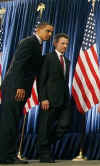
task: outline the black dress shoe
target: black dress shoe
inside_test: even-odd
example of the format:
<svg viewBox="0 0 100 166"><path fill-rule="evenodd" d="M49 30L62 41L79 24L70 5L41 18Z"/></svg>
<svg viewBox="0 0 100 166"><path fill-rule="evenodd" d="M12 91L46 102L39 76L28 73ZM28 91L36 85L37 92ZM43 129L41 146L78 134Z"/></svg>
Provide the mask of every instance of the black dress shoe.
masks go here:
<svg viewBox="0 0 100 166"><path fill-rule="evenodd" d="M11 160L0 160L0 164L13 164L13 161Z"/></svg>
<svg viewBox="0 0 100 166"><path fill-rule="evenodd" d="M28 164L28 162L23 160L21 160L17 158L16 159L12 159L2 160L1 159L0 164Z"/></svg>
<svg viewBox="0 0 100 166"><path fill-rule="evenodd" d="M50 159L49 161L48 159L48 163L55 163L55 160L54 159Z"/></svg>
<svg viewBox="0 0 100 166"><path fill-rule="evenodd" d="M40 161L40 163L55 163L55 160L51 158L41 158Z"/></svg>
<svg viewBox="0 0 100 166"><path fill-rule="evenodd" d="M28 164L28 161L22 160L21 160L18 158L16 158L13 162L13 164Z"/></svg>

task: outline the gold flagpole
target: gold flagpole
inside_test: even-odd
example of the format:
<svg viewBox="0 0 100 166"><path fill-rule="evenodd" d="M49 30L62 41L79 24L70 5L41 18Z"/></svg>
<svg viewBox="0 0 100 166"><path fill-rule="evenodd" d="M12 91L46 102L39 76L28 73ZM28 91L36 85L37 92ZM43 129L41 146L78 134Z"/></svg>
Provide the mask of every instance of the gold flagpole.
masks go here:
<svg viewBox="0 0 100 166"><path fill-rule="evenodd" d="M87 159L88 158L83 155L83 149L80 149L80 151L78 155L79 156L77 156L73 159L71 160L74 161L86 161Z"/></svg>
<svg viewBox="0 0 100 166"><path fill-rule="evenodd" d="M78 156L77 156L71 161L84 161L88 159L84 156L83 151L83 144L84 146L83 142L84 144L85 132L85 112L82 116L82 129L81 133L82 131L80 138L80 150Z"/></svg>
<svg viewBox="0 0 100 166"><path fill-rule="evenodd" d="M6 9L5 8L1 8L0 11L0 26L2 26L3 16L5 15L6 11Z"/></svg>
<svg viewBox="0 0 100 166"><path fill-rule="evenodd" d="M6 11L6 9L5 8L1 8L0 11L0 15L4 15Z"/></svg>
<svg viewBox="0 0 100 166"><path fill-rule="evenodd" d="M6 12L6 9L5 8L1 8L0 11L0 27L2 27L3 18Z"/></svg>
<svg viewBox="0 0 100 166"><path fill-rule="evenodd" d="M96 1L97 0L92 0L92 1L93 11L95 6Z"/></svg>
<svg viewBox="0 0 100 166"><path fill-rule="evenodd" d="M17 157L21 160L22 160L21 154L22 146L24 135L25 126L26 120L26 113L24 116L24 120L22 130L21 138L20 142L19 149Z"/></svg>
<svg viewBox="0 0 100 166"><path fill-rule="evenodd" d="M19 149L17 157L21 160L25 159L23 158L22 158L21 154L22 146L24 135L25 126L26 120L26 113L24 116L24 120L22 129L21 138L19 146ZM40 12L40 19L42 16L42 14L45 9L45 4L43 3L39 3L38 8L37 6L37 11Z"/></svg>

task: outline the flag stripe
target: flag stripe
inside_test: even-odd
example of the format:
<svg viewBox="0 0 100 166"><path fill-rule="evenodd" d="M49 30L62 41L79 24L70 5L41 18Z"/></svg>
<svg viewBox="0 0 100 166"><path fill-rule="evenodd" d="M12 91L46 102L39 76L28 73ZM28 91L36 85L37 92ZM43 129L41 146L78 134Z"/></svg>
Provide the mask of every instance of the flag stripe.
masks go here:
<svg viewBox="0 0 100 166"><path fill-rule="evenodd" d="M84 90L86 94L89 94L87 96L89 101L91 104L92 106L94 104L93 99L91 93L91 92L88 87L85 80L83 73L82 73L79 65L77 62L77 67L76 68L77 74L83 85L83 89L81 85L81 89L80 89L82 93L83 93ZM86 102L85 99L87 98L82 99L84 98L80 99L80 100L84 100L84 102ZM80 84L78 84L79 88L80 88ZM88 108L90 108L89 106ZM75 86L75 85L74 84L74 86ZM84 87L85 87L85 88L84 89Z"/></svg>
<svg viewBox="0 0 100 166"><path fill-rule="evenodd" d="M79 108L79 112L81 113L85 112L84 111L80 102L79 97L74 87L72 87L72 91L74 98L75 96L75 101L78 108Z"/></svg>
<svg viewBox="0 0 100 166"><path fill-rule="evenodd" d="M34 104L37 105L39 104L37 96L35 92L34 88L32 88L32 97L34 101Z"/></svg>
<svg viewBox="0 0 100 166"><path fill-rule="evenodd" d="M90 71L91 69L91 74L93 75L96 86L95 89L100 90L98 89L100 86L100 81L97 75L97 71L96 73L95 69L92 64L91 60L88 55L88 52L86 51L84 52L86 59L86 60L88 64ZM93 60L93 62L94 62L94 61ZM97 88L97 86L98 86L98 87ZM99 95L99 92L98 93Z"/></svg>
<svg viewBox="0 0 100 166"><path fill-rule="evenodd" d="M74 78L73 82L75 86L72 87L72 93L74 97L76 104L78 108L79 112L82 112L80 113L84 112L84 105L87 109L87 107L85 103L83 104L84 101L80 99L82 99L82 95L79 87L77 84L76 80ZM78 92L78 93L77 94L77 92Z"/></svg>
<svg viewBox="0 0 100 166"><path fill-rule="evenodd" d="M88 51L83 51L85 52L81 51L81 57L83 64L84 62L84 67L86 72L89 77L88 77L92 85L96 95L99 100L100 94L100 90L99 90L96 82L96 78L95 77L97 76L93 76L93 70L91 73L92 65L93 64L89 63L88 53L87 55L86 52ZM95 97L95 96L94 95L94 97Z"/></svg>
<svg viewBox="0 0 100 166"><path fill-rule="evenodd" d="M27 102L29 110L31 108L30 101L28 98Z"/></svg>
<svg viewBox="0 0 100 166"><path fill-rule="evenodd" d="M99 81L100 79L100 74L98 68L99 64L98 66L98 57L95 50L97 48L92 49L94 48L92 46L91 48L87 50L88 55L90 59L94 69L97 75L98 79ZM95 57L94 55L95 53Z"/></svg>
<svg viewBox="0 0 100 166"><path fill-rule="evenodd" d="M26 103L24 107L24 111L23 111L25 115L32 107L34 107L39 104L38 97L37 89L36 82L36 78L33 84L30 98L28 98Z"/></svg>
<svg viewBox="0 0 100 166"><path fill-rule="evenodd" d="M85 67L80 56L79 57L78 62L80 66L80 68L83 74L87 85L91 92L93 99L94 103L97 103L98 101L95 91L89 77L91 76L89 75L88 77L88 73L86 71L86 65Z"/></svg>
<svg viewBox="0 0 100 166"><path fill-rule="evenodd" d="M98 59L96 47L96 45L95 43L92 47L91 45L91 49L90 47L92 54L91 55L93 56L95 61L98 67Z"/></svg>
<svg viewBox="0 0 100 166"><path fill-rule="evenodd" d="M80 100L84 100L88 108L92 107L91 106L90 102L85 92L85 90L83 86L83 84L78 75L76 71L75 74L75 78L78 85L80 86L80 90L82 95L82 99Z"/></svg>

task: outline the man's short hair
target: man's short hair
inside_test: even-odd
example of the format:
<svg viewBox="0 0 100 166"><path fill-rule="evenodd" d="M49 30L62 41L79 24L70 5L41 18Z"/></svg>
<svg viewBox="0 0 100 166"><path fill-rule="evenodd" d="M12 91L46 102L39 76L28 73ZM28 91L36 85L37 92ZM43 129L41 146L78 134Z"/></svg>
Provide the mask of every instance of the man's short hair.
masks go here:
<svg viewBox="0 0 100 166"><path fill-rule="evenodd" d="M45 22L41 22L43 23L39 23L37 26L37 28L43 28L48 25L52 26L53 27L53 25L50 25L52 24Z"/></svg>
<svg viewBox="0 0 100 166"><path fill-rule="evenodd" d="M69 40L69 38L67 34L65 33L60 33L56 34L54 38L54 42L58 42L60 38L64 37L65 38Z"/></svg>

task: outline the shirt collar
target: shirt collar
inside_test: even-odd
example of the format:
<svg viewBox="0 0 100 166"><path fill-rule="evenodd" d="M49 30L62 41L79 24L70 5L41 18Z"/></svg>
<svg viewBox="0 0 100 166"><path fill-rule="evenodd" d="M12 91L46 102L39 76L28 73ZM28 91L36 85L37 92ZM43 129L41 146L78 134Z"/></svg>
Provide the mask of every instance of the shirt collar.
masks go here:
<svg viewBox="0 0 100 166"><path fill-rule="evenodd" d="M59 57L60 56L63 55L63 54L59 52L59 51L55 49L55 51Z"/></svg>
<svg viewBox="0 0 100 166"><path fill-rule="evenodd" d="M36 37L38 40L41 45L43 41L42 40L36 33L33 33Z"/></svg>

